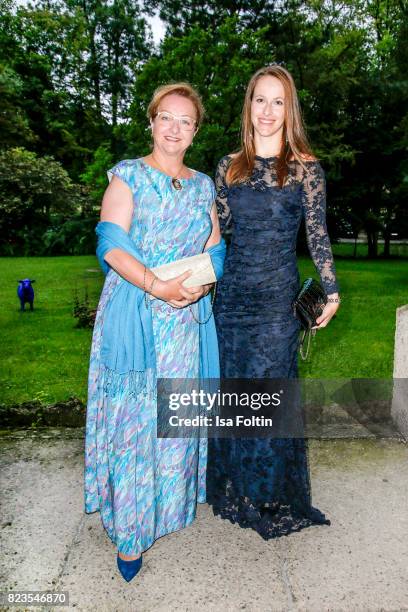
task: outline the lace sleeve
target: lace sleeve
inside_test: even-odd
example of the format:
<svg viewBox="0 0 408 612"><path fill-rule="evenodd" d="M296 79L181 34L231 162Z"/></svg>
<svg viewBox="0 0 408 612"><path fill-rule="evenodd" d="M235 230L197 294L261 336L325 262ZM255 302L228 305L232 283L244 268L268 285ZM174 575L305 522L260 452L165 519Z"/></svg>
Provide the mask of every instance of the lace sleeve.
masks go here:
<svg viewBox="0 0 408 612"><path fill-rule="evenodd" d="M228 203L228 186L226 183L225 178L229 163L230 158L227 156L220 160L217 167L215 177L215 184L217 193L216 200L215 199L219 219L221 232L223 233L229 229L232 221L231 212Z"/></svg>
<svg viewBox="0 0 408 612"><path fill-rule="evenodd" d="M338 291L338 285L336 279L336 271L326 224L326 188L324 171L318 162L307 163L307 172L304 173L303 184L304 188L303 207L305 222L308 247L315 266L319 274L323 286L327 294L333 293Z"/></svg>

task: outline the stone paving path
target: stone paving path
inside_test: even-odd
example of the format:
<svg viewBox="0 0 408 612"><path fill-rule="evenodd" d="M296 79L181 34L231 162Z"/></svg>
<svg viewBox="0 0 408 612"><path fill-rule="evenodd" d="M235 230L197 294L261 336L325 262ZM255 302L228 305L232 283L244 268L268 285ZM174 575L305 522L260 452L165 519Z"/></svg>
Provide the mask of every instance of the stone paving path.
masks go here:
<svg viewBox="0 0 408 612"><path fill-rule="evenodd" d="M0 590L48 590L69 592L69 606L57 610L124 611L271 611L391 611L408 610L408 445L394 440L335 440L310 442L310 459L312 471L313 503L328 515L333 525L316 527L266 543L255 533L214 517L207 505L199 505L196 521L189 528L162 538L145 554L142 572L130 584L125 583L117 571L114 548L102 527L98 513L87 515L83 513L83 431L66 429L41 431L34 435L14 432L0 437L1 498L1 531Z"/></svg>

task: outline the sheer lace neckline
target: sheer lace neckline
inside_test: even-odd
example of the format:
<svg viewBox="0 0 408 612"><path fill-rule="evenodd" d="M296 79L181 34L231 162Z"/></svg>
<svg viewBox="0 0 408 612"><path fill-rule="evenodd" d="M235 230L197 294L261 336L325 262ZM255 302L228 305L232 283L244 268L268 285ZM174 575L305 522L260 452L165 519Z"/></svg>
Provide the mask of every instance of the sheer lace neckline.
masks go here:
<svg viewBox="0 0 408 612"><path fill-rule="evenodd" d="M277 155L266 157L264 157L259 155L255 155L255 159L257 159L263 161L267 161L277 159L278 157Z"/></svg>
<svg viewBox="0 0 408 612"><path fill-rule="evenodd" d="M255 155L255 160L257 160L261 162L265 162L265 163L276 160L278 159L278 155L276 155L268 157L263 157L259 155ZM309 160L304 159L302 163L315 163L319 161L316 159L307 159ZM288 163L295 163L299 161L297 159L293 159L288 161Z"/></svg>

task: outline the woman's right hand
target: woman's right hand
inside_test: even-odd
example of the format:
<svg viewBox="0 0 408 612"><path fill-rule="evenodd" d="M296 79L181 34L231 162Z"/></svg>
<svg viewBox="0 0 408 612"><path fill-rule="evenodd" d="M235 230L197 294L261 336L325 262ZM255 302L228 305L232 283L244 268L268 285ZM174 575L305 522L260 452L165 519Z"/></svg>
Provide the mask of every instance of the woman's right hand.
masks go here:
<svg viewBox="0 0 408 612"><path fill-rule="evenodd" d="M181 286L185 293L186 288L182 287L182 283L192 274L192 271L187 271L182 274L172 279L165 281L158 279L155 281L152 292L153 296L165 301L176 307L180 307L173 302L180 302L185 300L184 296L181 292Z"/></svg>

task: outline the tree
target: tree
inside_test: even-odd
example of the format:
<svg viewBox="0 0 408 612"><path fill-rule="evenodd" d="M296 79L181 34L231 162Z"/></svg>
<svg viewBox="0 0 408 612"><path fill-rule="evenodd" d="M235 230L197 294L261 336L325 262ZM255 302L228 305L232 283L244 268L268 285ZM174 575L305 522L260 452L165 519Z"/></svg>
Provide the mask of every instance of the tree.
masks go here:
<svg viewBox="0 0 408 612"><path fill-rule="evenodd" d="M267 28L255 32L241 29L236 19L230 17L217 31L206 30L196 27L183 37L168 37L163 43L160 54L152 57L138 72L132 94L133 102L130 109L131 123L127 129L127 156L139 155L149 149L150 136L147 127L146 109L156 87L170 81L189 81L202 95L206 111L207 120L200 130L188 155L187 163L212 174L216 163L221 156L237 148L239 141L240 118L243 98L247 82L252 73L261 65L272 60L274 53L273 47L266 39Z"/></svg>
<svg viewBox="0 0 408 612"><path fill-rule="evenodd" d="M100 118L108 119L111 125L115 126L126 111L129 100L129 93L134 70L148 57L152 41L150 30L136 0L65 0L62 5L66 13L80 25L72 34L72 38L87 43L78 46L88 82L88 93L91 93L96 110Z"/></svg>
<svg viewBox="0 0 408 612"><path fill-rule="evenodd" d="M20 93L19 107L32 135L31 148L41 155L51 154L68 168L73 178L77 178L97 147L102 143L111 140L114 149L115 126L125 119L134 70L148 57L151 40L149 29L136 0L38 0L37 4L15 9L3 0L4 16L0 25L0 63L4 64L7 75L12 75L15 83L14 90ZM7 83L10 98L15 99L16 95L10 89L10 77ZM11 145L28 144L21 140L21 135Z"/></svg>
<svg viewBox="0 0 408 612"><path fill-rule="evenodd" d="M92 162L87 166L85 171L80 177L83 183L89 187L89 196L94 205L95 206L99 207L105 190L107 185L106 172L113 164L113 156L109 149L106 143L97 148L94 154Z"/></svg>
<svg viewBox="0 0 408 612"><path fill-rule="evenodd" d="M294 76L312 145L327 175L329 226L333 238L340 227L352 228L355 236L362 227L367 231L370 257L378 255L378 237L383 234L387 255L391 233L405 231L406 217L403 213L407 195L408 167L406 156L408 125L408 101L406 40L408 36L408 2L404 0L345 0L341 3L320 0L237 0L207 0L203 2L171 0L145 2L144 13L136 0L36 0L32 6L13 8L11 0L0 0L3 13L0 25L0 87L2 110L0 117L4 147L27 146L41 158L49 154L62 163L74 181L81 179L91 192L91 199L84 194L82 210L92 215L106 184L106 167L116 160L148 153L150 141L146 115L147 105L157 85L177 80L188 80L201 92L208 115L185 162L212 175L218 158L238 148L241 107L247 82L256 69L275 60L284 64ZM159 10L167 26L166 36L159 49L151 51L151 37L144 15Z"/></svg>
<svg viewBox="0 0 408 612"><path fill-rule="evenodd" d="M178 37L186 34L191 30L198 27L204 30L216 30L222 26L226 19L230 17L234 18L241 28L251 30L257 29L270 25L277 15L298 12L302 5L308 4L299 0L292 0L280 2L273 0L206 0L202 1L192 0L144 0L144 9L148 15L158 11L160 17L167 25L169 35Z"/></svg>
<svg viewBox="0 0 408 612"><path fill-rule="evenodd" d="M0 247L2 254L11 255L24 254L28 252L33 253L38 249L42 234L50 222L51 215L58 213L62 219L67 218L78 210L82 202L80 190L73 184L67 173L58 162L49 157L40 158L34 153L21 148L14 148L0 153L0 233L2 240Z"/></svg>
<svg viewBox="0 0 408 612"><path fill-rule="evenodd" d="M27 115L20 102L23 86L21 79L12 68L0 63L0 98L2 101L2 107L0 117L0 132L2 136L0 146L5 149L10 146L31 144L35 141L35 137L29 126Z"/></svg>

